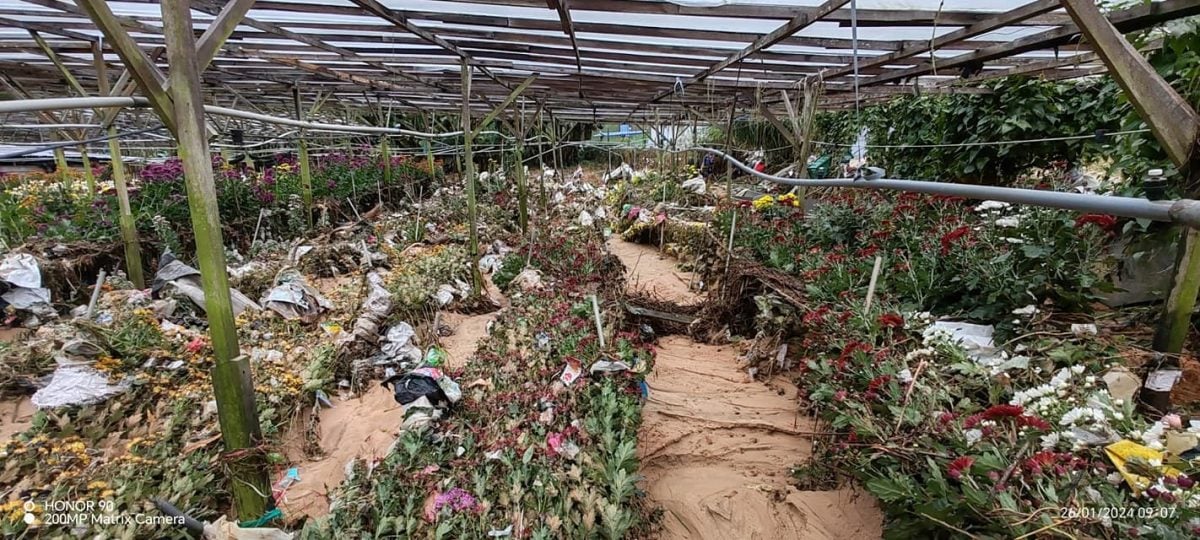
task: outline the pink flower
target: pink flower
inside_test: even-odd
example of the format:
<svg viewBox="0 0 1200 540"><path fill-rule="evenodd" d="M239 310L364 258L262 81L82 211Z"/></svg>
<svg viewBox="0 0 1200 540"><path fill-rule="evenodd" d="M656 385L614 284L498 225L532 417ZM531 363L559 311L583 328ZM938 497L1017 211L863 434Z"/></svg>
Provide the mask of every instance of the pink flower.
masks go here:
<svg viewBox="0 0 1200 540"><path fill-rule="evenodd" d="M1162 417L1163 423L1168 427L1174 429L1182 429L1182 424L1181 417L1176 414L1169 414Z"/></svg>

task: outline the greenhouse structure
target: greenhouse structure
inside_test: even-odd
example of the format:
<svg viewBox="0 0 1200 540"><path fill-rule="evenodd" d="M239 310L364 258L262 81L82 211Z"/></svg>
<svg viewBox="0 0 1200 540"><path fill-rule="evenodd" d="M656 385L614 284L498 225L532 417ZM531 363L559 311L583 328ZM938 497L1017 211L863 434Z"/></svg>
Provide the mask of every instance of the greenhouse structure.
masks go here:
<svg viewBox="0 0 1200 540"><path fill-rule="evenodd" d="M1200 0L0 0L0 537L18 539L566 539L1192 538L1200 534L1200 148Z"/></svg>

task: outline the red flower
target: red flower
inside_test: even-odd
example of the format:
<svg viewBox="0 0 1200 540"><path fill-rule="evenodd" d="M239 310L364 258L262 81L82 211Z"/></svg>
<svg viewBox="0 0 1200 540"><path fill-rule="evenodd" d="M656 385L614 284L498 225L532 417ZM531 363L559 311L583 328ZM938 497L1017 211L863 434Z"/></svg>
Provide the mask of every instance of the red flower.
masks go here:
<svg viewBox="0 0 1200 540"><path fill-rule="evenodd" d="M893 313L888 313L880 316L878 320L881 327L888 328L902 328L904 324L904 320L900 315Z"/></svg>
<svg viewBox="0 0 1200 540"><path fill-rule="evenodd" d="M1020 417L1024 412L1022 406L1014 405L1002 404L993 406L983 412L983 418L990 420L994 420L1005 417Z"/></svg>
<svg viewBox="0 0 1200 540"><path fill-rule="evenodd" d="M1018 426L1028 426L1040 431L1048 431L1051 429L1051 425L1046 421L1035 416L1027 415L1023 415L1016 418Z"/></svg>
<svg viewBox="0 0 1200 540"><path fill-rule="evenodd" d="M1076 218L1074 227L1079 228L1089 224L1093 224L1106 231L1111 231L1116 224L1116 219L1114 216L1101 214L1085 214Z"/></svg>
<svg viewBox="0 0 1200 540"><path fill-rule="evenodd" d="M839 390L833 395L834 400L840 402L845 400L848 394L846 390Z"/></svg>
<svg viewBox="0 0 1200 540"><path fill-rule="evenodd" d="M954 421L958 416L951 412L943 412L939 414L938 418L939 424L946 425Z"/></svg>
<svg viewBox="0 0 1200 540"><path fill-rule="evenodd" d="M947 475L953 479L958 479L962 477L963 472L968 470L972 466L974 461L973 458L967 456L963 456L956 459L949 464L947 472Z"/></svg>
<svg viewBox="0 0 1200 540"><path fill-rule="evenodd" d="M970 429L976 427L983 419L982 413L978 413L967 417L962 424L965 429Z"/></svg>
<svg viewBox="0 0 1200 540"><path fill-rule="evenodd" d="M961 226L947 233L940 239L941 247L941 253L944 255L948 254L953 243L968 235L970 231L970 228L966 226Z"/></svg>

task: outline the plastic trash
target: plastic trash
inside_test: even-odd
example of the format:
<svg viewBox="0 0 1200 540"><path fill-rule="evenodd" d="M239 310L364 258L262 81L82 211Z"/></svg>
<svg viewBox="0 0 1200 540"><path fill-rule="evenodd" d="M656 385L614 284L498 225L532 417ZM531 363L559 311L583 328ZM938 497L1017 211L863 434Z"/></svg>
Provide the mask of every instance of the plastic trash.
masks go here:
<svg viewBox="0 0 1200 540"><path fill-rule="evenodd" d="M487 536L493 538L498 538L511 536L513 529L513 525L510 524L503 529L493 529L488 531Z"/></svg>
<svg viewBox="0 0 1200 540"><path fill-rule="evenodd" d="M387 331L380 351L385 360L376 364L408 363L415 363L421 361L423 351L412 342L415 332L411 325L406 322L402 322L393 326Z"/></svg>
<svg viewBox="0 0 1200 540"><path fill-rule="evenodd" d="M401 427L402 431L419 431L428 427L435 421L441 418L442 414L442 410L432 404L428 397L423 396L403 407L404 418Z"/></svg>
<svg viewBox="0 0 1200 540"><path fill-rule="evenodd" d="M161 256L159 262L159 269L154 278L151 287L153 298L160 298L163 290L170 286L191 300L201 309L205 310L205 296L201 283L201 275L199 271L176 259L169 251ZM236 289L230 288L230 293L233 313L236 316L248 309L261 310L262 308L252 300Z"/></svg>
<svg viewBox="0 0 1200 540"><path fill-rule="evenodd" d="M0 297L3 301L17 309L29 311L36 316L48 318L56 318L57 314L51 305L51 294L49 290L41 287L42 281L39 267L37 261L32 255L24 253L14 253L6 256L0 263L0 280L8 284L7 290Z"/></svg>
<svg viewBox="0 0 1200 540"><path fill-rule="evenodd" d="M582 365L576 360L572 359L568 359L566 364L559 378L564 385L571 386L582 374Z"/></svg>
<svg viewBox="0 0 1200 540"><path fill-rule="evenodd" d="M96 404L127 390L131 386L126 380L116 384L110 383L107 375L102 373L88 365L60 363L51 376L50 383L37 391L31 398L32 405L40 409L44 409L68 406Z"/></svg>
<svg viewBox="0 0 1200 540"><path fill-rule="evenodd" d="M422 398L426 398L431 404L444 403L448 405L449 401L435 379L422 375L409 373L394 376L381 383L386 387L391 384L395 400L403 406Z"/></svg>
<svg viewBox="0 0 1200 540"><path fill-rule="evenodd" d="M301 481L298 468L293 467L288 469L278 481L272 486L272 493L276 501L282 500L285 495L288 488Z"/></svg>
<svg viewBox="0 0 1200 540"><path fill-rule="evenodd" d="M535 340L534 345L537 350L542 351L547 351L550 349L551 339L549 334L544 331L540 331L535 336Z"/></svg>
<svg viewBox="0 0 1200 540"><path fill-rule="evenodd" d="M589 369L589 373L611 373L629 371L631 368L626 362L620 361L599 360L591 365Z"/></svg>
<svg viewBox="0 0 1200 540"><path fill-rule="evenodd" d="M540 272L532 268L526 268L519 273L513 281L523 291L529 291L543 288L543 283Z"/></svg>
<svg viewBox="0 0 1200 540"><path fill-rule="evenodd" d="M439 368L426 367L413 370L405 374L390 377L382 383L385 388L391 383L395 400L403 406L423 397L428 399L432 406L443 408L455 403L461 399L461 389L457 383L443 373Z"/></svg>
<svg viewBox="0 0 1200 540"><path fill-rule="evenodd" d="M305 323L312 323L326 311L333 307L331 303L320 294L317 290L310 286L302 274L296 268L287 268L280 271L275 278L275 286L262 298L262 305L289 320L300 320Z"/></svg>
<svg viewBox="0 0 1200 540"><path fill-rule="evenodd" d="M706 194L707 184L703 176L697 176L697 177L684 181L681 185L682 188L693 193L701 195Z"/></svg>
<svg viewBox="0 0 1200 540"><path fill-rule="evenodd" d="M440 367L445 364L447 357L447 353L440 347L435 346L428 349L424 357L424 365L431 367Z"/></svg>
<svg viewBox="0 0 1200 540"><path fill-rule="evenodd" d="M1141 380L1130 370L1124 366L1120 366L1112 368L1102 376L1111 396L1115 399L1128 401L1133 398L1141 384Z"/></svg>
<svg viewBox="0 0 1200 540"><path fill-rule="evenodd" d="M1071 324L1071 332L1076 336L1080 337L1088 335L1098 335L1098 327L1094 324Z"/></svg>
<svg viewBox="0 0 1200 540"><path fill-rule="evenodd" d="M434 294L434 296L440 306L444 307L453 301L456 290L454 286L447 284L442 284Z"/></svg>

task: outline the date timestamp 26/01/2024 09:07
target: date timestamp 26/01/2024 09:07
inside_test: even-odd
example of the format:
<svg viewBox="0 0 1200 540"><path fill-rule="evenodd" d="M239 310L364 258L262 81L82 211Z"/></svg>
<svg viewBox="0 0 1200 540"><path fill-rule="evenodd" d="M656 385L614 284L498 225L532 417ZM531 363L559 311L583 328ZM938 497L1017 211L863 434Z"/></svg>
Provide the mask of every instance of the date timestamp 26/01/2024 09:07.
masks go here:
<svg viewBox="0 0 1200 540"><path fill-rule="evenodd" d="M1176 507L1067 507L1059 509L1059 519L1127 519L1138 518L1143 519L1172 517L1176 512Z"/></svg>

